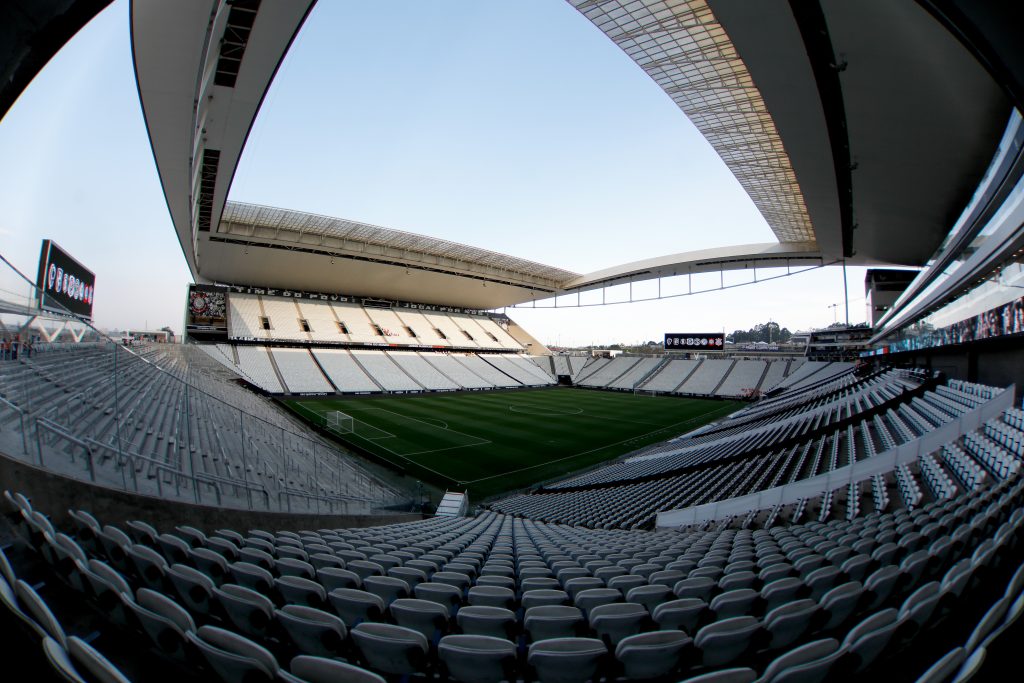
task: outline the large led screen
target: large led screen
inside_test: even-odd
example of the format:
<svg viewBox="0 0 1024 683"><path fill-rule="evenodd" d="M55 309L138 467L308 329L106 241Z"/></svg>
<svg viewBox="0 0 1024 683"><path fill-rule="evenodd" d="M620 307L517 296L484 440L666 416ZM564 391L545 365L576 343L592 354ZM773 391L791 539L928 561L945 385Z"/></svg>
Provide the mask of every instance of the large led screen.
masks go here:
<svg viewBox="0 0 1024 683"><path fill-rule="evenodd" d="M95 283L95 274L50 240L43 240L40 257L37 281L40 297L39 305L41 309L53 312L65 313L69 312L88 320L92 319Z"/></svg>

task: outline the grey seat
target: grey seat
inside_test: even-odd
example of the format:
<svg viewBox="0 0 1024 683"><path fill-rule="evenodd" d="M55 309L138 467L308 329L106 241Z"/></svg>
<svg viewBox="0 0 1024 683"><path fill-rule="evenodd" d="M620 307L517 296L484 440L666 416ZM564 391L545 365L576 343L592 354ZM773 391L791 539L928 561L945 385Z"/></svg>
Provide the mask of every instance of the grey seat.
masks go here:
<svg viewBox="0 0 1024 683"><path fill-rule="evenodd" d="M449 635L441 639L438 645L438 656L452 677L464 683L490 683L503 680L515 681L515 645L508 640L484 635Z"/></svg>
<svg viewBox="0 0 1024 683"><path fill-rule="evenodd" d="M18 604L22 607L25 614L33 620L35 629L41 637L49 636L59 643L64 648L67 644L67 639L63 628L46 603L31 586L19 578L13 587Z"/></svg>
<svg viewBox="0 0 1024 683"><path fill-rule="evenodd" d="M568 594L561 590L543 589L538 589L524 592L520 599L520 604L524 609L528 609L532 607L546 605L567 605L570 601Z"/></svg>
<svg viewBox="0 0 1024 683"><path fill-rule="evenodd" d="M278 558L275 563L275 570L278 576L295 576L311 580L315 579L317 575L316 570L311 564L301 559L284 557L286 558Z"/></svg>
<svg viewBox="0 0 1024 683"><path fill-rule="evenodd" d="M826 630L836 629L845 624L856 611L863 597L864 591L863 586L858 582L852 581L834 587L822 596L819 601L821 608L829 615L823 627Z"/></svg>
<svg viewBox="0 0 1024 683"><path fill-rule="evenodd" d="M429 648L426 637L417 631L399 626L383 623L361 622L351 630L351 634L363 657L373 668L386 673L399 675L412 674L421 671L426 663Z"/></svg>
<svg viewBox="0 0 1024 683"><path fill-rule="evenodd" d="M707 577L689 577L675 584L673 591L678 598L698 598L708 602L711 600L713 593L717 587L715 581Z"/></svg>
<svg viewBox="0 0 1024 683"><path fill-rule="evenodd" d="M752 669L744 667L736 667L711 672L684 679L681 683L753 683L757 678L757 673Z"/></svg>
<svg viewBox="0 0 1024 683"><path fill-rule="evenodd" d="M967 657L967 653L963 647L956 647L938 660L923 674L918 678L917 683L944 683L951 680L961 667Z"/></svg>
<svg viewBox="0 0 1024 683"><path fill-rule="evenodd" d="M186 565L174 564L168 570L167 577L185 606L192 614L209 615L214 603L215 582L206 574Z"/></svg>
<svg viewBox="0 0 1024 683"><path fill-rule="evenodd" d="M227 683L250 683L254 681L273 681L278 671L278 663L270 652L256 643L235 633L213 626L202 626L196 633L189 632L185 636L200 652L213 671Z"/></svg>
<svg viewBox="0 0 1024 683"><path fill-rule="evenodd" d="M431 601L411 598L394 600L388 608L393 619L398 625L415 630L423 634L432 643L438 633L445 633L448 629L450 613L446 605Z"/></svg>
<svg viewBox="0 0 1024 683"><path fill-rule="evenodd" d="M701 652L704 666L721 666L729 664L739 659L750 650L756 647L755 637L761 629L761 624L754 616L742 616L717 621L705 626L698 631L693 642Z"/></svg>
<svg viewBox="0 0 1024 683"><path fill-rule="evenodd" d="M243 634L254 637L264 637L268 635L274 618L274 605L265 595L245 587L234 584L225 584L213 591L228 618Z"/></svg>
<svg viewBox="0 0 1024 683"><path fill-rule="evenodd" d="M614 603L596 607L589 613L589 623L591 628L602 640L606 640L611 645L617 645L623 638L640 632L651 617L643 605L635 603Z"/></svg>
<svg viewBox="0 0 1024 683"><path fill-rule="evenodd" d="M575 597L573 604L581 610L587 616L590 610L600 605L609 604L616 602L622 602L622 594L617 589L607 588L594 588L579 592Z"/></svg>
<svg viewBox="0 0 1024 683"><path fill-rule="evenodd" d="M109 565L99 560L93 559L81 570L82 578L94 597L100 610L112 621L123 626L129 624L128 613L122 599L122 594L131 598L132 593L130 585L122 575Z"/></svg>
<svg viewBox="0 0 1024 683"><path fill-rule="evenodd" d="M385 679L374 673L348 663L326 658L306 655L301 655L292 659L289 668L291 673L306 683L385 683Z"/></svg>
<svg viewBox="0 0 1024 683"><path fill-rule="evenodd" d="M363 590L374 594L381 598L386 606L395 600L401 598L407 598L410 594L409 584L400 579L384 576L371 575L363 578Z"/></svg>
<svg viewBox="0 0 1024 683"><path fill-rule="evenodd" d="M527 609L524 615L524 627L530 639L534 642L554 638L570 638L575 636L579 627L584 623L584 616L579 608L566 606L538 606Z"/></svg>
<svg viewBox="0 0 1024 683"><path fill-rule="evenodd" d="M691 633L695 633L698 627L707 614L710 607L706 602L698 598L683 598L662 603L655 608L652 614L653 619L662 630L676 629Z"/></svg>
<svg viewBox="0 0 1024 683"><path fill-rule="evenodd" d="M766 614L763 622L764 628L768 634L769 640L768 646L772 649L787 647L802 637L809 631L817 628L817 617L820 609L817 603L809 599L800 599L779 606Z"/></svg>
<svg viewBox="0 0 1024 683"><path fill-rule="evenodd" d="M157 546L169 564L188 562L192 547L186 541L175 535L165 533L157 536Z"/></svg>
<svg viewBox="0 0 1024 683"><path fill-rule="evenodd" d="M515 614L511 610L499 607L487 606L471 606L461 608L456 615L456 621L463 632L467 634L480 635L509 639L513 636L513 632L516 622Z"/></svg>
<svg viewBox="0 0 1024 683"><path fill-rule="evenodd" d="M124 605L134 613L139 623L147 635L160 651L169 656L184 659L186 652L186 633L196 631L196 624L188 611L167 597L148 588L140 588L137 592L135 601L125 600Z"/></svg>
<svg viewBox="0 0 1024 683"><path fill-rule="evenodd" d="M674 600L675 596L671 588L666 585L659 584L653 585L638 586L630 589L626 595L626 602L642 604L649 612L653 612L656 607L662 603Z"/></svg>
<svg viewBox="0 0 1024 683"><path fill-rule="evenodd" d="M362 622L379 619L383 614L386 606L380 597L372 593L356 589L339 588L328 592L328 599L334 609L350 629Z"/></svg>
<svg viewBox="0 0 1024 683"><path fill-rule="evenodd" d="M349 588L360 589L362 584L361 580L357 574L348 570L337 567L322 567L317 570L317 579L328 593L336 588Z"/></svg>
<svg viewBox="0 0 1024 683"><path fill-rule="evenodd" d="M341 654L347 634L347 628L340 618L322 610L300 605L286 605L275 612L277 621L299 651L311 655L327 657L337 657Z"/></svg>
<svg viewBox="0 0 1024 683"><path fill-rule="evenodd" d="M128 678L114 665L93 647L77 636L70 636L67 642L67 651L77 670L89 672L87 678L105 683L130 683Z"/></svg>
<svg viewBox="0 0 1024 683"><path fill-rule="evenodd" d="M278 593L286 604L294 604L321 609L325 606L327 599L327 591L320 583L298 576L286 575L274 579L274 584Z"/></svg>
<svg viewBox="0 0 1024 683"><path fill-rule="evenodd" d="M219 585L230 579L230 562L221 554L206 548L198 548L196 549L189 549L188 560L197 569L207 575L215 584ZM183 566L187 566L183 563L175 563Z"/></svg>
<svg viewBox="0 0 1024 683"><path fill-rule="evenodd" d="M850 662L848 669L852 672L860 672L873 663L886 649L901 624L897 610L893 608L889 608L870 615L848 631L842 643L843 649L847 652L846 659Z"/></svg>
<svg viewBox="0 0 1024 683"><path fill-rule="evenodd" d="M470 588L468 592L467 601L470 606L484 606L497 607L507 609L513 609L515 606L515 593L511 589L497 586L482 586L478 585Z"/></svg>
<svg viewBox="0 0 1024 683"><path fill-rule="evenodd" d="M274 577L272 573L263 567L244 561L239 561L229 565L229 571L234 583L265 595L269 595L274 587Z"/></svg>
<svg viewBox="0 0 1024 683"><path fill-rule="evenodd" d="M615 656L622 666L627 679L652 679L666 676L675 671L679 665L681 656L684 650L692 645L692 638L682 631L655 631L628 636L622 639L615 648Z"/></svg>
<svg viewBox="0 0 1024 683"><path fill-rule="evenodd" d="M153 590L162 591L166 590L165 581L166 572L169 566L163 556L147 546L137 544L126 548L127 555L134 566L137 575L144 584Z"/></svg>
<svg viewBox="0 0 1024 683"><path fill-rule="evenodd" d="M810 592L801 579L794 577L784 577L767 584L761 589L760 594L764 602L764 608L767 613L782 605L797 599L808 596Z"/></svg>
<svg viewBox="0 0 1024 683"><path fill-rule="evenodd" d="M755 613L755 607L760 599L760 593L750 588L743 588L724 592L714 597L710 603L710 608L715 614L718 619L723 619Z"/></svg>
<svg viewBox="0 0 1024 683"><path fill-rule="evenodd" d="M528 651L527 661L537 672L539 680L552 683L581 683L590 679L595 673L600 662L607 653L607 647L599 640L587 638L556 638L532 643Z"/></svg>
<svg viewBox="0 0 1024 683"><path fill-rule="evenodd" d="M878 609L886 603L893 592L900 575L898 567L888 565L880 568L870 575L864 583L864 590L870 595L863 608L869 611Z"/></svg>
<svg viewBox="0 0 1024 683"><path fill-rule="evenodd" d="M826 679L833 665L841 654L838 641L830 638L807 643L780 656L770 663L758 683L819 683Z"/></svg>
<svg viewBox="0 0 1024 683"><path fill-rule="evenodd" d="M433 581L419 584L414 587L414 593L417 598L441 603L453 609L457 609L461 605L462 599L462 594L461 590L452 585L441 583L434 583Z"/></svg>

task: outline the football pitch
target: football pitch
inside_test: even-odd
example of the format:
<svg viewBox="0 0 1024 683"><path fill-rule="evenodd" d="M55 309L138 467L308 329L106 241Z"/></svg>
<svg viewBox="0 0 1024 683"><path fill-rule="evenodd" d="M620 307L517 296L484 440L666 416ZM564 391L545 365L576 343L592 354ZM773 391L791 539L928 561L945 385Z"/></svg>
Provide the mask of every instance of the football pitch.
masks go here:
<svg viewBox="0 0 1024 683"><path fill-rule="evenodd" d="M353 417L353 431L335 437L361 451L392 462L410 475L455 490L468 489L473 501L523 487L602 462L691 430L729 414L743 405L739 402L557 388L531 391L442 393L425 395L346 398L305 398L284 400L284 404L312 423L324 427L326 414L337 410Z"/></svg>

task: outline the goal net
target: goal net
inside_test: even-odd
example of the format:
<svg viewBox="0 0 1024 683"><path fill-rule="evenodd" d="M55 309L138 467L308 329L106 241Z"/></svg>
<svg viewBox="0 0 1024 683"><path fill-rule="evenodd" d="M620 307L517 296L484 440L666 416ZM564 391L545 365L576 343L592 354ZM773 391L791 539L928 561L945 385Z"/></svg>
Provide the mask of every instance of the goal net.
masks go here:
<svg viewBox="0 0 1024 683"><path fill-rule="evenodd" d="M354 433L354 420L352 416L339 411L330 411L325 414L326 423L325 425L328 430L340 434L349 434Z"/></svg>

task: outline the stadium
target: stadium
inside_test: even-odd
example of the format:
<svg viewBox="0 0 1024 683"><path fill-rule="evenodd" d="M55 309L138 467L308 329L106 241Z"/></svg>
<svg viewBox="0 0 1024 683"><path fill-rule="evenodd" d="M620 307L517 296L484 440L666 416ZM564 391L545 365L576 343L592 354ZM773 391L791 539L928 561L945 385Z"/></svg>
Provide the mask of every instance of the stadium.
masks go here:
<svg viewBox="0 0 1024 683"><path fill-rule="evenodd" d="M0 253L0 507L0 640L11 680L150 681L712 682L993 680L1011 670L1024 624L1024 414L1019 387L1024 380L1024 54L1017 36L1024 12L1012 4L956 0L769 0L567 0L575 19L623 52L701 133L751 200L776 240L667 254L583 273L457 242L303 210L233 200L229 196L258 114L302 28L317 19L314 0L131 0L128 27L135 84L162 196L188 270L182 340L165 330L109 337L92 317L106 275L44 238L36 274L17 269L12 253ZM808 269L864 268L868 323L812 331L803 345L732 345L722 332L672 329L655 352L582 353L553 348L515 318L536 305L597 306L611 328L649 291L659 299L727 289L738 275L749 293ZM6 4L0 11L3 40L0 117L5 117L52 58L111 3L107 0Z"/></svg>

